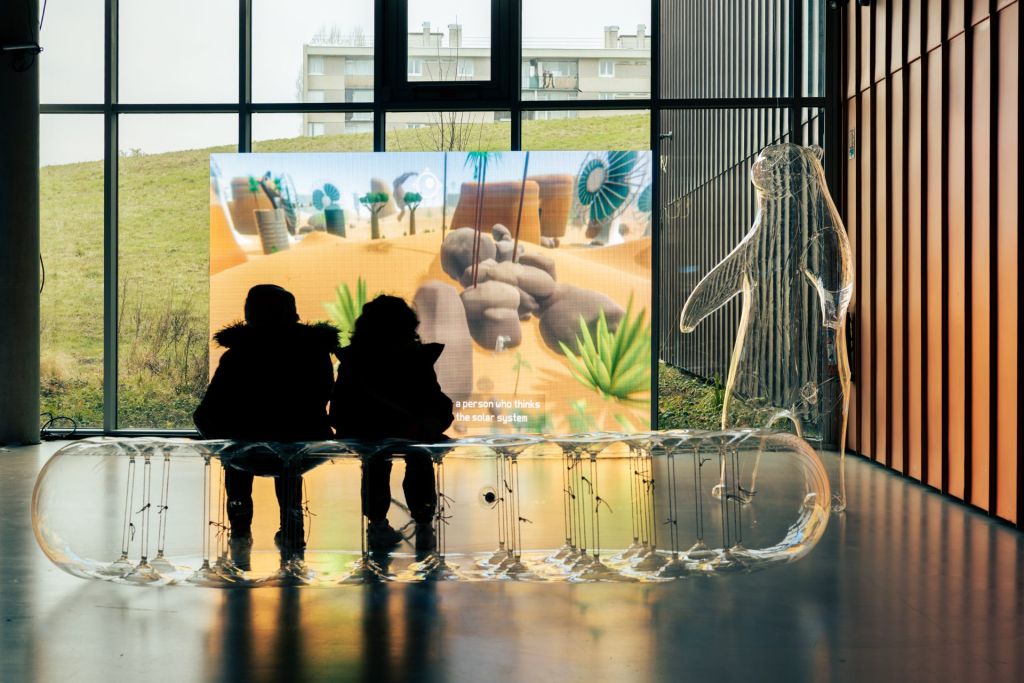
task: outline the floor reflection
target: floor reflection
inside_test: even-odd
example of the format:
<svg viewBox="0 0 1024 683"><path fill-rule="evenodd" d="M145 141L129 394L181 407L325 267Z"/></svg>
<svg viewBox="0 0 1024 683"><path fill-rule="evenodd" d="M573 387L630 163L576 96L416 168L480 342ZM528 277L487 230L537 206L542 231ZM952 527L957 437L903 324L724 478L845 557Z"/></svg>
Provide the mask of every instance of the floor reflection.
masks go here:
<svg viewBox="0 0 1024 683"><path fill-rule="evenodd" d="M45 456L34 448L0 455L0 680L18 681L138 679L176 681L487 681L804 680L827 681L902 680L1024 680L1024 535L860 460L850 461L850 511L833 520L821 544L803 561L762 573L663 585L503 583L374 585L327 589L266 589L229 591L175 588L147 589L86 582L60 573L37 550L27 516L32 481Z"/></svg>

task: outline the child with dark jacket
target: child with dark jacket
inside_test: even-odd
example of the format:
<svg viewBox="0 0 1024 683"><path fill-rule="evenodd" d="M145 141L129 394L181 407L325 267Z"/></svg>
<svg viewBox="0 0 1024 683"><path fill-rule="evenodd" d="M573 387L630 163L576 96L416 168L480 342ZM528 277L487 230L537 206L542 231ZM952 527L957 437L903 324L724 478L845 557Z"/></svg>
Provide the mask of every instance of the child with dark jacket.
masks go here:
<svg viewBox="0 0 1024 683"><path fill-rule="evenodd" d="M422 443L433 443L445 440L444 432L453 422L452 402L440 389L433 366L443 350L443 344L422 344L416 332L419 322L414 311L399 297L380 296L365 305L356 323L350 345L338 351L338 376L331 399L330 418L339 439L377 440L391 438L406 439ZM389 525L387 515L391 500L390 481L392 452L377 452L364 464L363 511L368 521L367 539L372 550L384 550L398 544L403 537ZM403 487L410 513L416 524L416 546L418 550L431 550L435 544L432 523L437 504L432 462L426 454L405 454L406 468Z"/></svg>
<svg viewBox="0 0 1024 683"><path fill-rule="evenodd" d="M338 344L338 329L326 324L303 324L299 322L294 295L279 286L264 284L250 288L245 304L245 321L223 328L213 338L226 349L201 403L194 414L194 422L203 438L282 442L323 440L332 438L327 406L334 378L331 354ZM252 493L253 473L225 466L225 482L232 554L241 569L247 569L253 511ZM303 545L302 476L290 476L283 472L275 478L275 490L280 508L280 528L275 538L282 551L300 552Z"/></svg>

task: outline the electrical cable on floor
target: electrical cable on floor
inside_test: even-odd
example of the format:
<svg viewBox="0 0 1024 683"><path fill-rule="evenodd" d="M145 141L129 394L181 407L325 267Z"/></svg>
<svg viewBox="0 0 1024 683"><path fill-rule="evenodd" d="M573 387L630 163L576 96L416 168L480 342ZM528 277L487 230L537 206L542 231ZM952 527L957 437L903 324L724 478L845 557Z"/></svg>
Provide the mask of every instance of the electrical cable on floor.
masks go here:
<svg viewBox="0 0 1024 683"><path fill-rule="evenodd" d="M40 415L46 419L40 429L40 437L42 441L63 440L76 438L78 424L72 417L45 412Z"/></svg>

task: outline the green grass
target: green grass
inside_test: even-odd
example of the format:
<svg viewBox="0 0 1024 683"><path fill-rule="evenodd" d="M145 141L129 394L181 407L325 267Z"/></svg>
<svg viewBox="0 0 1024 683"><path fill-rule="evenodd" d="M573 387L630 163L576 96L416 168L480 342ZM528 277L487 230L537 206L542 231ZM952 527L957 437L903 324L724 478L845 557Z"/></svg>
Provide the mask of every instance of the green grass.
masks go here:
<svg viewBox="0 0 1024 683"><path fill-rule="evenodd" d="M209 154L234 150L231 146L120 158L118 247L119 267L119 427L190 428L192 411L204 392L208 373L209 193ZM42 410L74 418L81 426L102 427L103 307L103 161L44 167L41 171L41 235L47 280L42 296ZM523 145L529 149L643 149L649 145L649 116L632 114L569 120L523 122ZM254 151L271 152L369 151L373 145L369 133L274 140L254 143ZM506 123L482 124L474 134L481 151L508 149L510 125ZM404 151L428 150L429 138L419 129L388 132L388 148Z"/></svg>
<svg viewBox="0 0 1024 683"><path fill-rule="evenodd" d="M684 373L674 366L659 362L659 429L696 429L717 430L721 428L721 416L725 390L719 377L709 382ZM746 402L734 395L730 405L730 424L746 427L764 427L775 409L758 408L750 402ZM787 420L779 420L771 428L793 432L793 424Z"/></svg>
<svg viewBox="0 0 1024 683"><path fill-rule="evenodd" d="M719 429L721 424L722 401L724 396L724 390L720 384L706 382L685 374L673 366L662 362L659 366L658 423L660 429Z"/></svg>

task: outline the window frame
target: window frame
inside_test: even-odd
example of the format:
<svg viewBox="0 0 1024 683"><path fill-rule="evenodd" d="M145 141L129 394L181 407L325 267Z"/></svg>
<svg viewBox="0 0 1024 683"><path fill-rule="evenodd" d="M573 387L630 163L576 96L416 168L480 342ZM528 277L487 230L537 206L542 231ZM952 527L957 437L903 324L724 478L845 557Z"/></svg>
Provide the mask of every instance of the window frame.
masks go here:
<svg viewBox="0 0 1024 683"><path fill-rule="evenodd" d="M651 0L650 29L650 93L647 97L599 99L594 95L555 102L522 98L522 0L489 0L492 4L491 80L448 83L409 83L407 72L407 0L374 0L374 103L324 102L254 102L252 91L252 0L239 0L238 25L238 98L227 102L187 103L120 103L118 93L118 35L120 2L128 0L104 0L104 82L102 103L41 103L40 114L102 114L104 118L104 283L103 306L104 336L104 429L79 431L84 434L104 433L120 435L169 434L194 435L194 430L120 429L118 425L118 247L119 117L123 114L233 114L238 116L238 151L244 153L252 150L252 118L254 114L317 113L372 114L374 150L385 149L385 113L403 111L493 111L510 112L510 149L521 150L523 113L550 110L554 104L560 110L648 111L651 118L651 151L658 159L663 139L671 136L671 131L661 131L662 112L678 109L736 109L765 108L798 112L803 108L817 107L826 111L826 171L840 207L842 203L843 122L842 75L833 65L825 68L824 96L812 97L803 95L800 68L791 69L788 97L737 97L724 100L661 97L661 5L671 0ZM656 211L653 222L652 265L652 353L658 358L659 327L658 305L660 281L659 222ZM824 53L827 65L841 61L843 8L826 10ZM800 64L802 25L799 19L802 0L783 0L790 7L789 46L791 65ZM652 426L657 426L657 373L652 373ZM660 205L658 164L654 164L653 205ZM800 139L798 116L791 116L794 139Z"/></svg>

